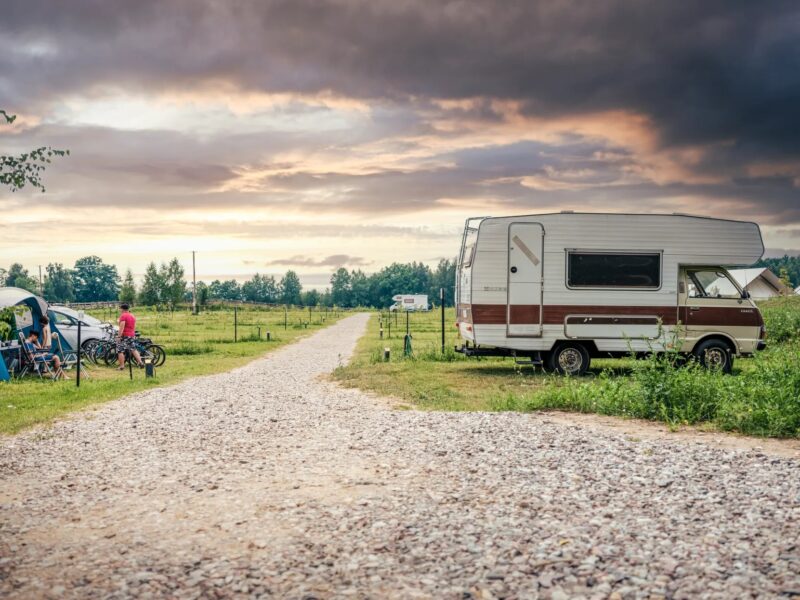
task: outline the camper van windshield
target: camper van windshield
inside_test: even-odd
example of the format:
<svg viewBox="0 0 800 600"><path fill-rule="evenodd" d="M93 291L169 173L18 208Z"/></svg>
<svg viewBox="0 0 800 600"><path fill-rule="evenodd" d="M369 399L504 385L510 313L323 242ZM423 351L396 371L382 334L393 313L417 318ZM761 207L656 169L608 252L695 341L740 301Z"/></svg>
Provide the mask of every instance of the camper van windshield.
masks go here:
<svg viewBox="0 0 800 600"><path fill-rule="evenodd" d="M712 270L699 270L689 272L688 293L690 298L738 298L742 295L724 271Z"/></svg>

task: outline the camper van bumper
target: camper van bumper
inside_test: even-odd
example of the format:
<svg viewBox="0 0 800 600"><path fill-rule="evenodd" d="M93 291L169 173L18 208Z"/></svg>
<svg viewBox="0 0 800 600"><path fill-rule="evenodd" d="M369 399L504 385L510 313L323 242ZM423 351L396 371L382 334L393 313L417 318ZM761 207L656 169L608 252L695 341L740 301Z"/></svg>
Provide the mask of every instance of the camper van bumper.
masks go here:
<svg viewBox="0 0 800 600"><path fill-rule="evenodd" d="M511 349L492 347L483 347L469 346L465 344L460 346L455 346L454 350L458 353L461 353L468 357L491 356L495 356L508 357L515 356L519 353Z"/></svg>

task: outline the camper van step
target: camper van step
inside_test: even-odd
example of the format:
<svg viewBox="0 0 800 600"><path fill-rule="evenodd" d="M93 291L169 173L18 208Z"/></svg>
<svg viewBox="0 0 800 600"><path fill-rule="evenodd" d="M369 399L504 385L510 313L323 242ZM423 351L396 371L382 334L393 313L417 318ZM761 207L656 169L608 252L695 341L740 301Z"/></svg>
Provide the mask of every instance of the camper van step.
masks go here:
<svg viewBox="0 0 800 600"><path fill-rule="evenodd" d="M523 359L516 359L515 362L518 365L526 365L533 366L542 365L543 361L540 359L531 359L533 358L525 360Z"/></svg>

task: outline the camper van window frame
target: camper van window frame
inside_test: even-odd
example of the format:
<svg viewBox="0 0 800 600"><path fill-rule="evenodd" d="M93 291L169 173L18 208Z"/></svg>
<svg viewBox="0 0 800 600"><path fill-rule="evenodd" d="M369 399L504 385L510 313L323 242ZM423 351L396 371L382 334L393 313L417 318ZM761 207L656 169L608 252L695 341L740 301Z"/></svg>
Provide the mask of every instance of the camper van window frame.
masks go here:
<svg viewBox="0 0 800 600"><path fill-rule="evenodd" d="M462 265L463 268L471 268L474 257L477 244L477 240L465 248L465 259Z"/></svg>
<svg viewBox="0 0 800 600"><path fill-rule="evenodd" d="M652 292L661 290L663 287L663 280L664 262L662 250L606 250L571 248L565 248L565 286L571 290L619 290L642 291ZM658 286L653 286L599 285L574 285L570 283L570 254L623 255L658 255Z"/></svg>

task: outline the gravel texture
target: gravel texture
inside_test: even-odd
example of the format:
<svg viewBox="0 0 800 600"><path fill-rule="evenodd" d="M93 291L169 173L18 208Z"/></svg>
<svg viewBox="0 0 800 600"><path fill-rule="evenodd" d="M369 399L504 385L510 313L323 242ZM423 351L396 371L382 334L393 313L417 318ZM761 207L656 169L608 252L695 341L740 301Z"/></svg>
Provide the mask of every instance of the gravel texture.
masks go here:
<svg viewBox="0 0 800 600"><path fill-rule="evenodd" d="M719 450L705 444L647 440L557 423L539 415L397 411L380 399L338 387L321 377L346 360L366 325L367 315L356 315L238 370L137 394L52 426L0 441L0 597L204 598L250 596L297 598L728 598L800 595L800 462L750 451Z"/></svg>

